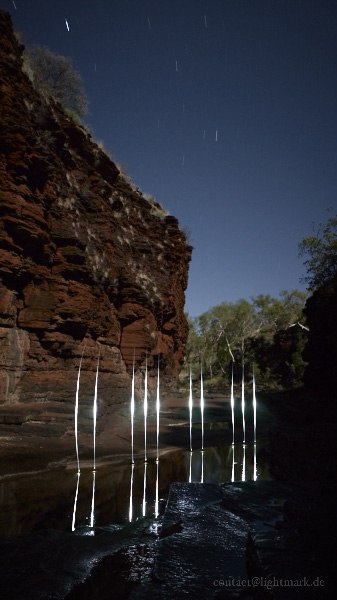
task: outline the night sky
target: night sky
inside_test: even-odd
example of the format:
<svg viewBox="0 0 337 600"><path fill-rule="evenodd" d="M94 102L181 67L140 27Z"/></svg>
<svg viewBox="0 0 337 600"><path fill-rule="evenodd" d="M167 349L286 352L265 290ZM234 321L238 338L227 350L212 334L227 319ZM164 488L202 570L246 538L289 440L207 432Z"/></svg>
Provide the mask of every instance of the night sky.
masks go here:
<svg viewBox="0 0 337 600"><path fill-rule="evenodd" d="M154 195L188 232L194 249L187 293L186 310L194 317L216 304L266 293L277 296L281 289L305 289L299 278L306 274L296 247L302 238L317 231L313 225L328 219L327 208L337 209L337 2L332 0L16 0L0 0L0 7L10 12L16 29L23 33L23 43L48 46L54 52L71 57L82 78L90 104L88 116L84 120L96 140L101 142L143 192Z"/></svg>

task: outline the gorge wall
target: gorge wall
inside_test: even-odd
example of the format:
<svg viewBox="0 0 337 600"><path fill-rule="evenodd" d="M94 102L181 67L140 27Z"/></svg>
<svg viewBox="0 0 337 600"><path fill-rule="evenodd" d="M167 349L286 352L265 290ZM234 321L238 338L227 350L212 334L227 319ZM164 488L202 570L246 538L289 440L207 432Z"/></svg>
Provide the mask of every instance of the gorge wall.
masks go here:
<svg viewBox="0 0 337 600"><path fill-rule="evenodd" d="M153 382L159 354L163 385L175 384L183 360L187 333L184 303L191 249L176 219L130 184L110 159L95 143L86 129L75 124L58 103L37 93L22 69L22 47L14 35L9 15L0 10L0 278L0 405L53 402L73 404L79 363L83 353L80 395L82 403L92 401L98 352L100 352L99 399L101 410L130 398L132 365L134 356L136 364L136 385L141 391L146 357Z"/></svg>
<svg viewBox="0 0 337 600"><path fill-rule="evenodd" d="M327 398L331 398L335 402L337 388L337 323L336 317L337 313L337 278L336 278L315 291L307 301L305 311L307 320L307 324L309 328L308 341L303 354L304 358L308 363L305 373L305 384L309 391L313 392L321 398L322 402Z"/></svg>

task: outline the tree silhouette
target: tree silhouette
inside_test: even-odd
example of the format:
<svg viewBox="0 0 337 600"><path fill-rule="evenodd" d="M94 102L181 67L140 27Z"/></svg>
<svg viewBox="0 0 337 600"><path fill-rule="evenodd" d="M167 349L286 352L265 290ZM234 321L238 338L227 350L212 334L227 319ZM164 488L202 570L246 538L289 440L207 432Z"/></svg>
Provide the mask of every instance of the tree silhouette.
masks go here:
<svg viewBox="0 0 337 600"><path fill-rule="evenodd" d="M307 276L303 279L308 285L311 290L320 287L337 276L337 216L333 216L328 219L327 224L321 224L317 235L304 238L299 245L299 251L301 256L309 256L304 262L307 270Z"/></svg>

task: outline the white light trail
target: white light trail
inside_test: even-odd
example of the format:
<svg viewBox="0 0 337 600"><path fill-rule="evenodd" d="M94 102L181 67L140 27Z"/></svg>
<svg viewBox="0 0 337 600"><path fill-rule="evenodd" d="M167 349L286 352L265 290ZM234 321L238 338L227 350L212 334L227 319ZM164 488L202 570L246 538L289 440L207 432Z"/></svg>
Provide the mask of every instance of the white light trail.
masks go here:
<svg viewBox="0 0 337 600"><path fill-rule="evenodd" d="M76 514L77 504L78 495L79 487L80 475L80 471L78 471L77 476L77 483L75 496L74 503L72 521L72 531L75 531Z"/></svg>
<svg viewBox="0 0 337 600"><path fill-rule="evenodd" d="M245 445L245 390L244 371L244 363L242 366L242 412L243 432L243 442Z"/></svg>
<svg viewBox="0 0 337 600"><path fill-rule="evenodd" d="M256 444L256 412L257 408L256 395L256 389L255 380L254 367L253 370L253 404L254 422L254 444Z"/></svg>
<svg viewBox="0 0 337 600"><path fill-rule="evenodd" d="M234 445L235 431L234 412L235 405L234 392L234 366L232 361L232 369L231 388L231 403L232 423L232 433L233 431L232 445Z"/></svg>
<svg viewBox="0 0 337 600"><path fill-rule="evenodd" d="M254 467L253 480L256 481L257 479L257 458L256 453L257 447L256 449L256 444L254 444Z"/></svg>
<svg viewBox="0 0 337 600"><path fill-rule="evenodd" d="M246 447L244 443L243 445L243 455L242 472L242 481L245 481L246 479Z"/></svg>
<svg viewBox="0 0 337 600"><path fill-rule="evenodd" d="M144 383L144 460L147 461L147 421L148 401L148 385L147 360L147 356L146 358L145 378Z"/></svg>
<svg viewBox="0 0 337 600"><path fill-rule="evenodd" d="M69 25L69 24L66 18L65 20L66 27L69 33L70 30Z"/></svg>
<svg viewBox="0 0 337 600"><path fill-rule="evenodd" d="M93 434L94 456L94 471L96 468L96 431L97 411L97 407L98 385L99 364L100 360L100 346L97 361L96 377L95 384L95 389L93 407Z"/></svg>
<svg viewBox="0 0 337 600"><path fill-rule="evenodd" d="M91 510L90 523L90 527L93 528L94 526L94 520L95 502L95 481L96 473L97 472L93 471L93 477L92 496ZM92 535L94 535L94 532L92 532Z"/></svg>
<svg viewBox="0 0 337 600"><path fill-rule="evenodd" d="M235 480L235 446L232 446L232 469L231 482L234 482Z"/></svg>
<svg viewBox="0 0 337 600"><path fill-rule="evenodd" d="M75 436L76 454L77 458L78 472L80 471L79 454L78 445L78 422L79 400L79 392L80 376L83 358L84 349L83 349L80 361L77 380L76 394L75 405Z"/></svg>
<svg viewBox="0 0 337 600"><path fill-rule="evenodd" d="M192 453L192 428L193 408L193 401L192 382L192 377L191 366L190 369L190 384L189 403L189 411L190 431L190 450Z"/></svg>
<svg viewBox="0 0 337 600"><path fill-rule="evenodd" d="M146 488L147 470L147 462L145 462L144 465L144 473L143 492L142 513L143 516L146 516Z"/></svg>
<svg viewBox="0 0 337 600"><path fill-rule="evenodd" d="M155 517L156 519L159 515L159 462L157 459L156 464L156 484L155 503Z"/></svg>
<svg viewBox="0 0 337 600"><path fill-rule="evenodd" d="M201 419L202 439L202 446L201 448L203 451L204 447L204 400L203 381L203 376L202 369L201 367L200 384L200 399Z"/></svg>
<svg viewBox="0 0 337 600"><path fill-rule="evenodd" d="M160 378L159 359L159 355L158 358L158 362L157 383L157 387L156 406L157 426L157 462L159 459L159 436L160 416Z"/></svg>
<svg viewBox="0 0 337 600"><path fill-rule="evenodd" d="M131 424L131 448L132 452L131 453L131 459L133 464L134 462L134 424L135 402L135 354L134 352L133 366L132 377L131 398L130 410Z"/></svg>

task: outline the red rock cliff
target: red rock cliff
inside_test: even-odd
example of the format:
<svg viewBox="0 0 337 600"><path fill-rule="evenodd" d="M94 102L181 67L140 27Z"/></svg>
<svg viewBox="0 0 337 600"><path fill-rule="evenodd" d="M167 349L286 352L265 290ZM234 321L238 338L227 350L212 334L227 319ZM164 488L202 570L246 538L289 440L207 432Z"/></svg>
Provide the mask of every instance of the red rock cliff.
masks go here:
<svg viewBox="0 0 337 600"><path fill-rule="evenodd" d="M0 404L56 401L73 405L79 361L83 352L83 364L80 393L82 401L92 399L97 356L100 348L99 395L101 410L129 398L133 356L135 351L138 388L141 389L146 354L154 375L157 354L161 356L161 372L166 384L175 382L183 359L188 326L184 314L184 298L191 250L177 221L127 182L116 166L94 142L88 132L68 118L58 103L40 97L22 70L22 48L13 34L9 16L0 10L0 153Z"/></svg>

